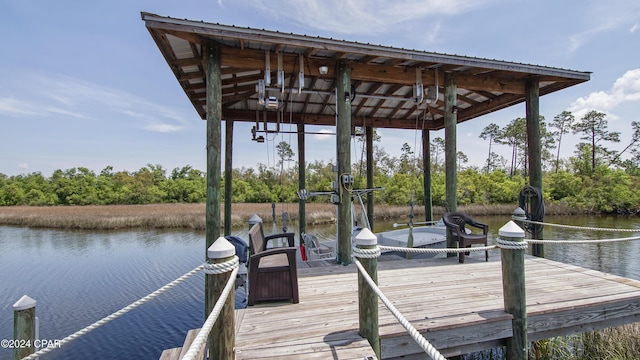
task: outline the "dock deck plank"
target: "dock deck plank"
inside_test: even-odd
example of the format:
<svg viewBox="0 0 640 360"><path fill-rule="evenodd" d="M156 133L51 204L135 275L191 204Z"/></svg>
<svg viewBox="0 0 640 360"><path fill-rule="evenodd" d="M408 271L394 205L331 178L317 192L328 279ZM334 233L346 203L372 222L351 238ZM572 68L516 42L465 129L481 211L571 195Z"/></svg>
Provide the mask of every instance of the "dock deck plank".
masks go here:
<svg viewBox="0 0 640 360"><path fill-rule="evenodd" d="M464 264L458 264L456 258L441 259L380 261L378 265L378 276L381 289L407 319L447 357L498 346L511 334L511 315L503 311L501 263L494 255L492 261L486 262L471 258ZM283 302L262 303L243 310L237 327L236 342L236 359L362 359L373 353L367 341L358 336L357 270L351 266L299 268L300 304ZM529 335L531 340L640 321L640 282L592 270L539 258L525 257ZM384 305L380 303L380 330L382 358L389 359L422 353L420 349Z"/></svg>

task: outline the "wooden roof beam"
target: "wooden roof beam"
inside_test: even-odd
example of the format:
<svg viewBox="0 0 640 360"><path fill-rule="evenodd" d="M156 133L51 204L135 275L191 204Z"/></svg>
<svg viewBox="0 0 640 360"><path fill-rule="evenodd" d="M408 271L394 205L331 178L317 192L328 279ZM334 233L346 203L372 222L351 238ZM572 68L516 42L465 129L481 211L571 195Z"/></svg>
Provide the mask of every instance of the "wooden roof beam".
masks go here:
<svg viewBox="0 0 640 360"><path fill-rule="evenodd" d="M405 85L411 85L415 83L415 72L412 68L351 62L351 79L372 82L399 83ZM510 79L498 79L488 76L475 76L462 74L456 74L458 87L470 90L483 90L517 94L524 94L524 82ZM242 69L255 70L264 68L264 51L248 49L242 50L234 48L222 47L222 61L223 65ZM333 60L312 58L307 60L311 76L320 76L319 67L323 65L329 66L328 73L323 77L335 77L335 62L330 64ZM294 73L297 67L298 55L283 54L283 70L288 74ZM435 74L431 71L424 71L423 76L423 84L428 85L435 84ZM186 59L182 63L194 65Z"/></svg>

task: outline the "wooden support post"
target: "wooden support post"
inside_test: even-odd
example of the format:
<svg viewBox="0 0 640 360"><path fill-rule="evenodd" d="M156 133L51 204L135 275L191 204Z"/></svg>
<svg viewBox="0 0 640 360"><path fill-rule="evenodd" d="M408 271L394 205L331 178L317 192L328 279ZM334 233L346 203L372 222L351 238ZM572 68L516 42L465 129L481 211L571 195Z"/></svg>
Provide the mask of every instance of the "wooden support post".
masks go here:
<svg viewBox="0 0 640 360"><path fill-rule="evenodd" d="M21 359L35 352L36 328L36 301L25 294L13 305L14 317L13 338L15 341L13 349L13 360Z"/></svg>
<svg viewBox="0 0 640 360"><path fill-rule="evenodd" d="M205 54L206 68L206 87L207 147L207 173L206 196L206 219L205 223L206 231L206 249L208 249L219 236L220 232L220 204L221 162L220 150L221 148L222 91L221 72L221 50L219 45L203 46Z"/></svg>
<svg viewBox="0 0 640 360"><path fill-rule="evenodd" d="M527 319L524 257L525 253L525 249L509 249L501 248L503 291L504 303L505 311L513 315L512 326L513 336L507 339L507 359L512 360L527 360ZM499 235L501 240L518 243L524 242L525 232L511 220L506 225L499 229Z"/></svg>
<svg viewBox="0 0 640 360"><path fill-rule="evenodd" d="M233 292L231 292L227 298L221 311L211 331L207 340L208 350L208 359L214 360L233 360L235 343L234 306L235 301ZM223 237L219 237L208 249L208 259L209 263L223 263L232 260L235 255L235 247ZM206 301L212 310L217 301L220 297L230 277L232 271L219 274L206 274L206 282L211 290L207 295Z"/></svg>
<svg viewBox="0 0 640 360"><path fill-rule="evenodd" d="M346 189L353 184L345 184L345 177L352 176L351 171L351 161L350 157L351 149L351 69L348 61L344 60L338 61L337 94L337 109L338 113L337 122L337 170L336 184L339 190L338 218L337 220L338 246L337 263L347 265L351 263L351 241L352 231L351 194Z"/></svg>
<svg viewBox="0 0 640 360"><path fill-rule="evenodd" d="M221 124L222 112L221 51L220 46L215 44L203 47L206 76L206 103L207 139L206 143L207 151L207 177L206 188L205 225L206 251L220 237L220 196L221 174ZM205 320L211 312L215 303L216 296L211 282L205 279Z"/></svg>
<svg viewBox="0 0 640 360"><path fill-rule="evenodd" d="M232 223L232 182L233 164L232 160L233 148L233 120L227 119L225 121L225 171L224 182L225 186L224 205L224 235L227 236L231 235Z"/></svg>
<svg viewBox="0 0 640 360"><path fill-rule="evenodd" d="M539 82L536 78L526 82L525 94L526 100L526 122L527 128L528 150L529 165L530 185L539 189L542 191L542 171L541 148L541 138L539 120ZM543 239L543 227L540 225L532 224L532 239ZM540 257L544 257L544 244L533 244L532 249L532 255ZM543 199L532 198L531 209L532 213L536 212L540 205L538 201ZM538 219L539 222L544 219Z"/></svg>
<svg viewBox="0 0 640 360"><path fill-rule="evenodd" d="M430 132L426 129L422 129L423 165L423 188L424 194L423 199L425 210L425 221L429 222L433 220L432 205L431 178L430 148Z"/></svg>
<svg viewBox="0 0 640 360"><path fill-rule="evenodd" d="M457 82L454 74L449 73L445 73L445 111L444 115L445 131L445 166L446 188L446 199L448 210L453 212L457 210L457 148L456 144L457 116ZM447 232L447 248L453 248L457 247L457 242L448 230ZM447 257L454 257L458 255L453 253L447 253Z"/></svg>
<svg viewBox="0 0 640 360"><path fill-rule="evenodd" d="M381 359L381 354L379 334L379 320L378 297L358 270L359 319L359 334L368 340L378 359ZM375 249L377 246L377 237L370 230L365 228L356 237L357 247L361 249ZM359 258L359 260L368 274L376 284L378 284L377 271L377 258Z"/></svg>
<svg viewBox="0 0 640 360"><path fill-rule="evenodd" d="M306 189L306 179L305 138L305 125L302 123L298 123L297 126L298 155L298 189ZM302 234L306 233L306 212L305 201L299 198L299 228L300 244L303 244Z"/></svg>
<svg viewBox="0 0 640 360"><path fill-rule="evenodd" d="M366 187L370 189L374 188L374 174L373 151L373 142L374 128L369 126L365 127L366 155L366 179L367 183ZM370 225L372 233L374 230L374 191L367 193L367 215Z"/></svg>

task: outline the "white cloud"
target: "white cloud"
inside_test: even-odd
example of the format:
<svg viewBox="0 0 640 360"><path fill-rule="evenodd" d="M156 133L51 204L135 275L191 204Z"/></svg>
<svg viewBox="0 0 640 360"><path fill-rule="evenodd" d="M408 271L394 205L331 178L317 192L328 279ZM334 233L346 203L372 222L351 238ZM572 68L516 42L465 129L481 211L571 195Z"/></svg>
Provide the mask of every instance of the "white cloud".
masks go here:
<svg viewBox="0 0 640 360"><path fill-rule="evenodd" d="M634 32L640 28L640 23L635 23L630 29L629 31L632 33L636 33Z"/></svg>
<svg viewBox="0 0 640 360"><path fill-rule="evenodd" d="M640 68L628 71L621 77L616 80L609 91L602 91L594 92L584 97L576 99L569 107L569 111L573 112L576 117L580 117L590 110L597 110L608 114L622 103L632 101L640 101Z"/></svg>
<svg viewBox="0 0 640 360"><path fill-rule="evenodd" d="M8 97L6 98L0 98L0 114L11 115L38 115L38 113L30 109L36 108L33 105L27 102L13 98L14 97Z"/></svg>
<svg viewBox="0 0 640 360"><path fill-rule="evenodd" d="M167 133L180 131L183 127L174 125L167 124L150 124L144 127L147 130L156 132Z"/></svg>
<svg viewBox="0 0 640 360"><path fill-rule="evenodd" d="M585 13L584 18L575 20L579 22L582 21L581 27L586 30L579 32L569 36L569 51L572 52L589 43L597 36L605 32L615 30L621 30L628 27L630 23L637 21L637 15L640 8L640 2L623 0L610 0L605 2L598 0L584 2ZM638 26L637 22L631 29L633 33Z"/></svg>
<svg viewBox="0 0 640 360"><path fill-rule="evenodd" d="M18 167L21 169L28 169L29 167L30 166L26 163L22 163L18 164Z"/></svg>
<svg viewBox="0 0 640 360"><path fill-rule="evenodd" d="M314 138L322 141L329 140L333 138L334 131L329 129L322 129L317 132L322 133L320 134L314 134Z"/></svg>
<svg viewBox="0 0 640 360"><path fill-rule="evenodd" d="M250 4L271 16L294 22L306 27L347 34L379 34L387 32L393 27L404 23L429 17L460 14L481 6L492 0L399 0L395 1L379 0L311 0L307 1L285 0L277 3L257 0L245 0Z"/></svg>
<svg viewBox="0 0 640 360"><path fill-rule="evenodd" d="M47 74L25 74L17 77L14 83L5 88L10 94L16 94L9 97L0 97L0 114L6 114L12 116L52 116L66 118L89 119L93 121L102 121L131 120L126 123L151 131L170 132L181 130L187 122L187 116L174 109L161 104L151 102L134 94L114 88L104 86L84 80L68 76ZM23 87L24 78L29 78L30 87Z"/></svg>
<svg viewBox="0 0 640 360"><path fill-rule="evenodd" d="M55 107L46 107L44 110L48 113L52 114L56 114L68 116L78 118L84 119L88 117L87 116L81 113L68 110Z"/></svg>

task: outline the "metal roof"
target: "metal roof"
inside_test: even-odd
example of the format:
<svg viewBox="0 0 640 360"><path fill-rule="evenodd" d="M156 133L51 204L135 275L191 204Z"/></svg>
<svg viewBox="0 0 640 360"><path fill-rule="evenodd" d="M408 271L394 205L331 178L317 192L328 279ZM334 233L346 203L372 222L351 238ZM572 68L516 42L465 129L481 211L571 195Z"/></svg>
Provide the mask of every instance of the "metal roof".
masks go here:
<svg viewBox="0 0 640 360"><path fill-rule="evenodd" d="M531 79L538 79L540 96L590 80L590 73L558 68L479 58L412 50L304 35L171 18L143 12L142 19L193 106L202 118L206 118L205 73L202 61L202 46L211 43L220 44L222 53L222 104L223 118L238 121L292 122L319 125L335 125L335 69L339 60L350 60L352 87L355 96L352 102L352 122L354 126L370 126L384 128L424 129L438 130L444 127L444 93L443 86L445 73L455 73L457 85L457 120L461 122L525 101L525 83ZM271 84L266 85L266 97L273 96L278 100L277 110L268 110L258 100L257 82L265 78L267 59L270 64ZM419 77L422 82L425 96L438 98L419 102L414 99L414 87ZM284 74L283 86L275 86L280 55ZM303 83L300 87L300 64L302 64ZM325 75L319 72L321 66L328 67Z"/></svg>

